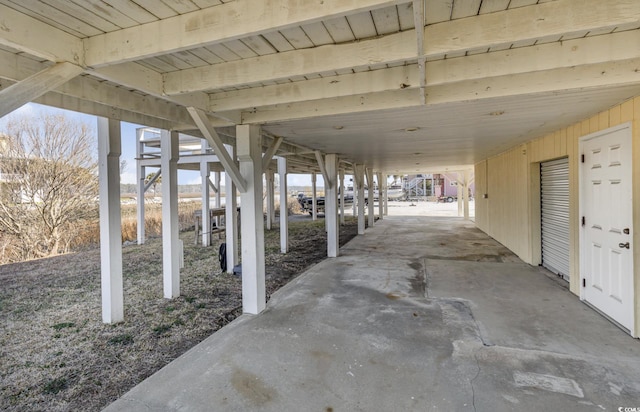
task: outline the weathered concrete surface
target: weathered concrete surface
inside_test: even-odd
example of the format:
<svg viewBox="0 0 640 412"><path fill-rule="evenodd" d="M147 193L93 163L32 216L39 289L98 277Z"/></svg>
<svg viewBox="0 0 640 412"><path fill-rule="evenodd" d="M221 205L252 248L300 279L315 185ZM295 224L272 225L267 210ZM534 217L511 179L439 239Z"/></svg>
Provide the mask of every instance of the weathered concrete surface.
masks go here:
<svg viewBox="0 0 640 412"><path fill-rule="evenodd" d="M263 314L241 317L130 391L106 410L273 411L413 411L434 410L457 411L563 411L616 410L620 407L640 407L640 342L635 341L586 306L542 270L525 265L510 252L459 218L397 217L390 216L340 250L343 256L320 263L275 294Z"/></svg>

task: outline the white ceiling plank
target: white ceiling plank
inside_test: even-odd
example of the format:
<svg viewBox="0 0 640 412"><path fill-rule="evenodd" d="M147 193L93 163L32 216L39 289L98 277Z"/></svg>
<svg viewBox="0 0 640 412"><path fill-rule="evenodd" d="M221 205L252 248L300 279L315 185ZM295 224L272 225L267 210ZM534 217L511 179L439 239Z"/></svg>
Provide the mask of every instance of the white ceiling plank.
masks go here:
<svg viewBox="0 0 640 412"><path fill-rule="evenodd" d="M262 35L278 52L283 52L287 51L296 50L281 33L276 31L274 32L266 33Z"/></svg>
<svg viewBox="0 0 640 412"><path fill-rule="evenodd" d="M210 51L218 56L227 62L240 60L242 58L228 48L223 44L214 44L206 47Z"/></svg>
<svg viewBox="0 0 640 412"><path fill-rule="evenodd" d="M168 62L165 56L154 57L145 59L144 62L145 62L153 67L157 68L160 72L164 73L169 72L178 71L178 68L172 64Z"/></svg>
<svg viewBox="0 0 640 412"><path fill-rule="evenodd" d="M158 56L156 58L172 66L176 67L176 70L182 70L192 68L192 65L183 60L176 54L168 54L166 55Z"/></svg>
<svg viewBox="0 0 640 412"><path fill-rule="evenodd" d="M139 63L150 69L151 69L159 73L162 73L175 70L174 66L169 65L162 61L154 57L155 58L150 58L139 61L131 64ZM124 63L120 65L114 65L119 66L128 64L129 63ZM106 66L103 68L108 68L112 66Z"/></svg>
<svg viewBox="0 0 640 412"><path fill-rule="evenodd" d="M302 29L301 27L290 27L292 28L281 29L280 32L288 41L293 47L297 49L310 48L315 45L313 43Z"/></svg>
<svg viewBox="0 0 640 412"><path fill-rule="evenodd" d="M101 16L121 29L126 28L131 28L139 24L134 19L123 13L118 9L107 3L101 0L69 0L84 8L90 12Z"/></svg>
<svg viewBox="0 0 640 412"><path fill-rule="evenodd" d="M182 51L174 53L175 57L183 61L192 67L200 67L209 65L209 63L199 57L191 51Z"/></svg>
<svg viewBox="0 0 640 412"><path fill-rule="evenodd" d="M367 66L381 62L403 61L416 56L414 31L406 31L394 35L353 43L325 46L272 55L263 56L238 62L232 62L165 74L165 91L168 95L201 90L211 90L234 85L286 78L298 75L309 75L331 70Z"/></svg>
<svg viewBox="0 0 640 412"><path fill-rule="evenodd" d="M82 64L84 52L81 39L62 31L0 4L0 16L2 16L2 34L0 38L0 44L52 61L65 61Z"/></svg>
<svg viewBox="0 0 640 412"><path fill-rule="evenodd" d="M483 0L480 9L480 14L492 13L494 12L507 10L508 6L509 6L510 0Z"/></svg>
<svg viewBox="0 0 640 412"><path fill-rule="evenodd" d="M413 9L412 2L398 5L397 8L400 25L400 30L405 31L414 28ZM424 19L422 25L424 27Z"/></svg>
<svg viewBox="0 0 640 412"><path fill-rule="evenodd" d="M378 34L381 35L392 33L400 31L400 24L397 9L395 5L386 8L373 10L371 12Z"/></svg>
<svg viewBox="0 0 640 412"><path fill-rule="evenodd" d="M153 65L150 61L152 59L144 59L146 60L141 60L134 63L138 64L144 67L153 71L157 72L158 74L164 72L157 67ZM105 66L108 68L114 66ZM114 65L117 66L121 66L119 65ZM128 63L123 63L126 64Z"/></svg>
<svg viewBox="0 0 640 412"><path fill-rule="evenodd" d="M46 68L28 77L27 78L0 91L0 118L16 109L67 82L82 73L83 69L80 67L67 62L63 62Z"/></svg>
<svg viewBox="0 0 640 412"><path fill-rule="evenodd" d="M378 33L372 16L370 12L366 12L348 16L347 15L347 20L355 37L358 39L365 39L371 37L375 37Z"/></svg>
<svg viewBox="0 0 640 412"><path fill-rule="evenodd" d="M3 3L20 12L35 18L56 28L64 31L74 36L82 38L103 33L102 31L79 19L72 15L63 12L51 6L44 2L32 2L28 4L29 8L24 7L19 0L18 2L10 1L5 1Z"/></svg>
<svg viewBox="0 0 640 412"><path fill-rule="evenodd" d="M352 0L348 2L341 0L325 0L319 3L313 0L283 0L284 4L276 9L268 2L257 2L249 0L238 0L214 7L150 23L143 26L129 28L91 37L86 40L86 64L93 67L138 59L154 55L192 48L207 44L227 41L276 30L289 28L334 17L352 14L362 11L397 4L401 0Z"/></svg>
<svg viewBox="0 0 640 412"><path fill-rule="evenodd" d="M203 48L198 48L190 50L190 52L209 64L215 64L224 62L224 60L206 48L202 47ZM109 67L111 66L106 66Z"/></svg>
<svg viewBox="0 0 640 412"><path fill-rule="evenodd" d="M541 4L531 7L522 7L500 12L485 14L468 19L453 20L444 24L433 25L425 27L425 38L430 40L425 44L426 54L451 53L455 51L475 49L485 47L489 48L502 44L524 42L546 36L561 35L599 29L612 28L626 24L636 24L640 17L640 2L603 2L599 0L582 0L579 14L575 12L575 4L571 2L558 1Z"/></svg>
<svg viewBox="0 0 640 412"><path fill-rule="evenodd" d="M272 45L261 36L251 36L242 39L242 42L253 51L256 55L264 55L276 53L277 51Z"/></svg>
<svg viewBox="0 0 640 412"><path fill-rule="evenodd" d="M317 22L313 23L307 24L301 26L304 32L312 42L314 46L319 46L328 44L332 44L334 42L331 36L322 22Z"/></svg>
<svg viewBox="0 0 640 412"><path fill-rule="evenodd" d="M160 19L164 19L175 16L177 15L176 11L171 8L161 1L155 0L135 0L136 3L147 11L155 16Z"/></svg>
<svg viewBox="0 0 640 412"><path fill-rule="evenodd" d="M353 41L356 39L354 35L348 22L346 17L338 17L336 18L328 19L323 22L329 33L336 43L341 43Z"/></svg>
<svg viewBox="0 0 640 412"><path fill-rule="evenodd" d="M167 5L173 9L179 14L186 14L198 10L199 8L193 1L189 0L164 0Z"/></svg>
<svg viewBox="0 0 640 412"><path fill-rule="evenodd" d="M231 40L222 44L241 58L243 59L255 57L259 54L256 53L244 43L239 40Z"/></svg>
<svg viewBox="0 0 640 412"><path fill-rule="evenodd" d="M130 0L100 0L103 2L111 6L118 11L123 14L141 24L153 22L159 20L156 16L147 10L136 3Z"/></svg>
<svg viewBox="0 0 640 412"><path fill-rule="evenodd" d="M227 111L262 106L267 106L346 96L351 95L419 87L418 70L415 66L404 66L388 69L362 72L328 77L300 82L289 83L266 87L222 93L210 94L210 111Z"/></svg>
<svg viewBox="0 0 640 412"><path fill-rule="evenodd" d="M77 4L70 1L61 2L57 0L40 0L58 9L67 14L74 16L79 19L96 28L103 32L115 31L120 29L120 27L105 19L89 11L80 5Z"/></svg>
<svg viewBox="0 0 640 412"><path fill-rule="evenodd" d="M425 8L425 19L427 25L433 24L450 20L453 4L453 0L430 0L426 1Z"/></svg>
<svg viewBox="0 0 640 412"><path fill-rule="evenodd" d="M467 0L465 1L456 1L453 6L452 19L456 19L468 17L473 16L479 14L480 8L482 1L480 0Z"/></svg>

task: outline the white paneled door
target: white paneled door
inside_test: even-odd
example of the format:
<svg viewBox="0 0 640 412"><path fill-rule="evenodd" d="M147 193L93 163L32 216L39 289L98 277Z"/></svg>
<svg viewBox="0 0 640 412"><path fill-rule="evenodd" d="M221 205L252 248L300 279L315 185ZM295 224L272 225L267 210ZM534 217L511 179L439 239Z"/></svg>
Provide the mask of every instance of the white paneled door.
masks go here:
<svg viewBox="0 0 640 412"><path fill-rule="evenodd" d="M634 330L634 295L632 233L632 184L631 125L626 125L586 136L580 140L580 153L584 156L581 165L580 185L581 197L580 201L581 231L581 264L582 290L581 297L635 335Z"/></svg>

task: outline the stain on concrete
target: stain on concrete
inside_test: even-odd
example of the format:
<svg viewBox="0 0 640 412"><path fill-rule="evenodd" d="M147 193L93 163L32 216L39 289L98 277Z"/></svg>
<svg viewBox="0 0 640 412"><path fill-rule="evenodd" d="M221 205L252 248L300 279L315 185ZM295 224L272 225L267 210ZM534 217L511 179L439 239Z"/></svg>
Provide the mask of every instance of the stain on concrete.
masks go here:
<svg viewBox="0 0 640 412"><path fill-rule="evenodd" d="M238 368L234 368L231 380L232 385L236 391L252 403L256 405L259 405L267 403L273 400L277 394L275 390L269 387L256 375L250 372Z"/></svg>
<svg viewBox="0 0 640 412"><path fill-rule="evenodd" d="M316 369L318 376L323 376L327 375L335 360L335 356L328 352L320 350L313 350L309 352L316 364Z"/></svg>
<svg viewBox="0 0 640 412"><path fill-rule="evenodd" d="M534 388L569 395L580 398L584 398L583 392L575 380L567 378L549 375L516 371L513 376L516 386Z"/></svg>
<svg viewBox="0 0 640 412"><path fill-rule="evenodd" d="M426 277L424 269L424 265L419 260L415 260L407 264L416 272L414 276L408 279L411 287L413 296L422 297L426 297Z"/></svg>
<svg viewBox="0 0 640 412"><path fill-rule="evenodd" d="M421 263L418 261L416 260L409 263L408 262L408 266L417 271L421 271L423 267Z"/></svg>

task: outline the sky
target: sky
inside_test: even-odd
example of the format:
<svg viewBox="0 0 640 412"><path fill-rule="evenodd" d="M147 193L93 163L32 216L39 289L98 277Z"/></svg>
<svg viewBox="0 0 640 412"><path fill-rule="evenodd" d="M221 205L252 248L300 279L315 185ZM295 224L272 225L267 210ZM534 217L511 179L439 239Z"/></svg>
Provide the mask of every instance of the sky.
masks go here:
<svg viewBox="0 0 640 412"><path fill-rule="evenodd" d="M29 103L0 119L0 132L6 131L6 124L13 116L32 116L37 118L42 114L58 114L62 113L72 120L85 123L93 130L97 140L97 117L95 116L80 113L32 103ZM144 126L125 122L121 122L121 126L122 152L121 159L126 161L126 165L121 176L121 183L136 184L136 148L135 144L136 136L136 129ZM178 170L178 183L183 185L186 184L200 184L201 180L200 175L198 171L192 171ZM288 186L311 186L311 175L288 174ZM324 187L323 177L318 174L317 181L317 187ZM151 168L147 168L147 173L154 170Z"/></svg>

